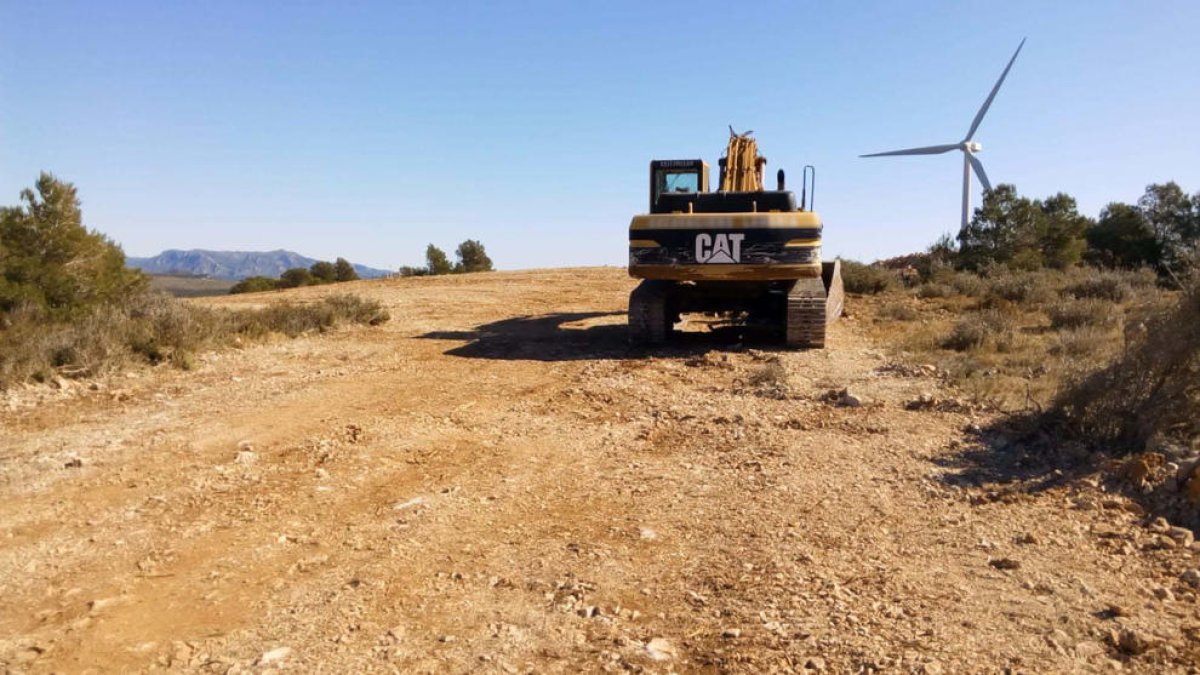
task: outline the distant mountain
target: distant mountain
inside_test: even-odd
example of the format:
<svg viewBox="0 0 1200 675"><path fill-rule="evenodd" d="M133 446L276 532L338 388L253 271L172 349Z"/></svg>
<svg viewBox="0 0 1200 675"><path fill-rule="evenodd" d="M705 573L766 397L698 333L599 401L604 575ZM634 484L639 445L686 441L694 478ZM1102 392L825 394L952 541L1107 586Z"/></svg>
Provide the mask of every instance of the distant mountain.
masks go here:
<svg viewBox="0 0 1200 675"><path fill-rule="evenodd" d="M128 267L137 268L152 274L165 274L203 276L218 279L239 280L252 276L278 277L285 270L297 267L310 268L317 260L290 251L282 250L262 252L196 250L167 250L156 256L147 258L127 257L126 262ZM353 264L361 279L376 278L390 275L390 271Z"/></svg>

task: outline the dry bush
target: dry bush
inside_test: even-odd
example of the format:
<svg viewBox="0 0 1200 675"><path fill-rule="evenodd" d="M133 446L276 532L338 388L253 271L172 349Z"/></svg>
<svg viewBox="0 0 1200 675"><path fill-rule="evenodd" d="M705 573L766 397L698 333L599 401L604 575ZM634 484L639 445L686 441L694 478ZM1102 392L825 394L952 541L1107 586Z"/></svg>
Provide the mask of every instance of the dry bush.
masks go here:
<svg viewBox="0 0 1200 675"><path fill-rule="evenodd" d="M1077 328L1062 330L1056 334L1048 349L1049 353L1056 356L1077 359L1102 355L1109 349L1113 341L1113 337L1110 331L1091 326L1082 326Z"/></svg>
<svg viewBox="0 0 1200 675"><path fill-rule="evenodd" d="M1095 299L1085 299L1083 300L1069 300L1058 302L1047 309L1051 327L1057 330L1066 329L1074 329L1086 326L1105 327L1114 325L1119 320L1119 308L1110 301Z"/></svg>
<svg viewBox="0 0 1200 675"><path fill-rule="evenodd" d="M0 330L0 390L26 380L46 381L56 376L85 377L116 370L132 362L155 364L168 363L187 370L194 366L196 353L226 346L242 338L260 338L275 332L294 337L310 331L322 331L343 323L378 324L390 318L378 303L347 295L331 296L317 303L302 305L281 303L258 310L232 310L214 309L183 302L162 294L141 293L116 304L102 305L68 322L49 323L35 316L8 315L8 327Z"/></svg>
<svg viewBox="0 0 1200 675"><path fill-rule="evenodd" d="M851 260L842 260L841 272L845 291L850 293L865 294L878 294L886 291L898 285L896 274L889 270Z"/></svg>
<svg viewBox="0 0 1200 675"><path fill-rule="evenodd" d="M920 318L920 313L913 307L909 305L892 303L881 307L878 314L880 318L897 321L914 321Z"/></svg>
<svg viewBox="0 0 1200 675"><path fill-rule="evenodd" d="M1119 273L1092 271L1090 275L1081 280L1067 286L1063 291L1063 295L1080 299L1098 299L1118 303L1123 302L1131 296L1133 291L1131 285Z"/></svg>
<svg viewBox="0 0 1200 675"><path fill-rule="evenodd" d="M967 314L955 324L949 335L942 340L941 347L957 351L966 351L977 350L990 346L1004 352L1012 342L1014 325L1010 316L993 308Z"/></svg>
<svg viewBox="0 0 1200 675"><path fill-rule="evenodd" d="M917 298L926 299L945 298L950 297L956 294L955 289L947 284L935 282L931 282L923 284L917 288L916 293Z"/></svg>
<svg viewBox="0 0 1200 675"><path fill-rule="evenodd" d="M789 383L787 371L778 360L774 359L765 364L762 368L749 375L748 382L756 395L767 398L782 399L786 398L789 392Z"/></svg>
<svg viewBox="0 0 1200 675"><path fill-rule="evenodd" d="M1157 436L1195 437L1200 434L1200 285L1199 274L1187 286L1177 305L1148 321L1144 330L1133 335L1131 343L1119 357L1109 365L1083 377L1062 391L1056 400L1055 408L1078 434L1095 441L1122 444L1129 450L1141 450L1147 441Z"/></svg>
<svg viewBox="0 0 1200 675"><path fill-rule="evenodd" d="M955 270L949 267L941 267L932 271L928 279L928 283L950 288L954 294L972 297L983 297L988 287L984 279L974 272ZM948 297L948 296L934 294L926 297Z"/></svg>
<svg viewBox="0 0 1200 675"><path fill-rule="evenodd" d="M1045 273L1033 273L1028 272L1003 274L994 277L989 280L985 298L992 305L996 304L996 299L1016 304L1033 305L1040 305L1052 301L1054 297L1053 286L1053 279Z"/></svg>

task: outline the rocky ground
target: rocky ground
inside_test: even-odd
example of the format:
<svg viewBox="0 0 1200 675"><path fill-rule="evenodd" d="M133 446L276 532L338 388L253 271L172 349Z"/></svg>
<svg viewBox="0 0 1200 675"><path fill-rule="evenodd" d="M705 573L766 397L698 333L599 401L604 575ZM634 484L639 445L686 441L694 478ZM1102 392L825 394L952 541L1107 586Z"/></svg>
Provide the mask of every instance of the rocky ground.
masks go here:
<svg viewBox="0 0 1200 675"><path fill-rule="evenodd" d="M619 269L541 271L381 281L202 301L227 305L309 299L346 289L385 303L391 323L206 355L193 371L139 370L100 381L9 392L0 405L0 661L10 672L568 672L591 671L698 672L1197 672L1200 658L1200 553L1190 531L1157 518L1129 482L1039 458L998 430L996 415L964 403L932 369L897 362L889 345L870 342L859 314L835 326L826 351L796 352L694 332L672 349L646 355L625 346L623 309L631 283ZM1146 471L1161 478L1176 467L1156 464Z"/></svg>

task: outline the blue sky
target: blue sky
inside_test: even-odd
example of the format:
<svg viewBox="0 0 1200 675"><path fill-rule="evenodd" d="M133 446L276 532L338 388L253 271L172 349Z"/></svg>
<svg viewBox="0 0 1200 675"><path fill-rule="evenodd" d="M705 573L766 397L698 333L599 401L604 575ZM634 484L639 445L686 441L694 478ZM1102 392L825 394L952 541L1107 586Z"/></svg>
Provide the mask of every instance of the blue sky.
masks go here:
<svg viewBox="0 0 1200 675"><path fill-rule="evenodd" d="M1029 40L977 136L989 177L1035 197L1066 190L1090 216L1111 200L1133 201L1148 183L1175 179L1191 192L1200 190L1200 148L1195 121L1200 105L1200 4L1193 1L745 3L605 2L452 3L356 2L0 2L0 203L10 204L45 169L79 186L87 224L116 238L130 255L151 255L165 248L290 249L315 257L342 257L381 268L421 263L425 243L451 249L466 237L481 239L500 268L624 264L628 219L645 208L648 160L703 157L715 166L730 125L755 131L770 172L783 166L796 182L804 163L818 167L816 206L826 222L826 254L871 259L922 249L943 232L958 230L961 155L858 160L861 153L958 141L1021 37Z"/></svg>

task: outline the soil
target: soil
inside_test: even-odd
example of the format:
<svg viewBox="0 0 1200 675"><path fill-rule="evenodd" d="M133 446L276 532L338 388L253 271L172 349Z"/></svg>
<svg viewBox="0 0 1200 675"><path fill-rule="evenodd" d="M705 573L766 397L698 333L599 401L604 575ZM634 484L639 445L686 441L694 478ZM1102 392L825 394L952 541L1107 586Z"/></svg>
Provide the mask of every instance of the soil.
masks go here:
<svg viewBox="0 0 1200 675"><path fill-rule="evenodd" d="M997 429L995 414L963 404L933 369L895 363L890 345L871 342L851 298L824 351L788 352L731 331L689 332L671 348L648 352L626 345L623 309L633 283L619 268L532 271L376 281L195 301L224 306L310 300L345 290L383 302L392 321L204 355L189 372L163 367L8 393L0 409L0 664L13 672L572 672L589 671L686 672L1195 672L1200 659L1200 555L1187 532L1153 519L1134 498L1090 474L1039 467Z"/></svg>

